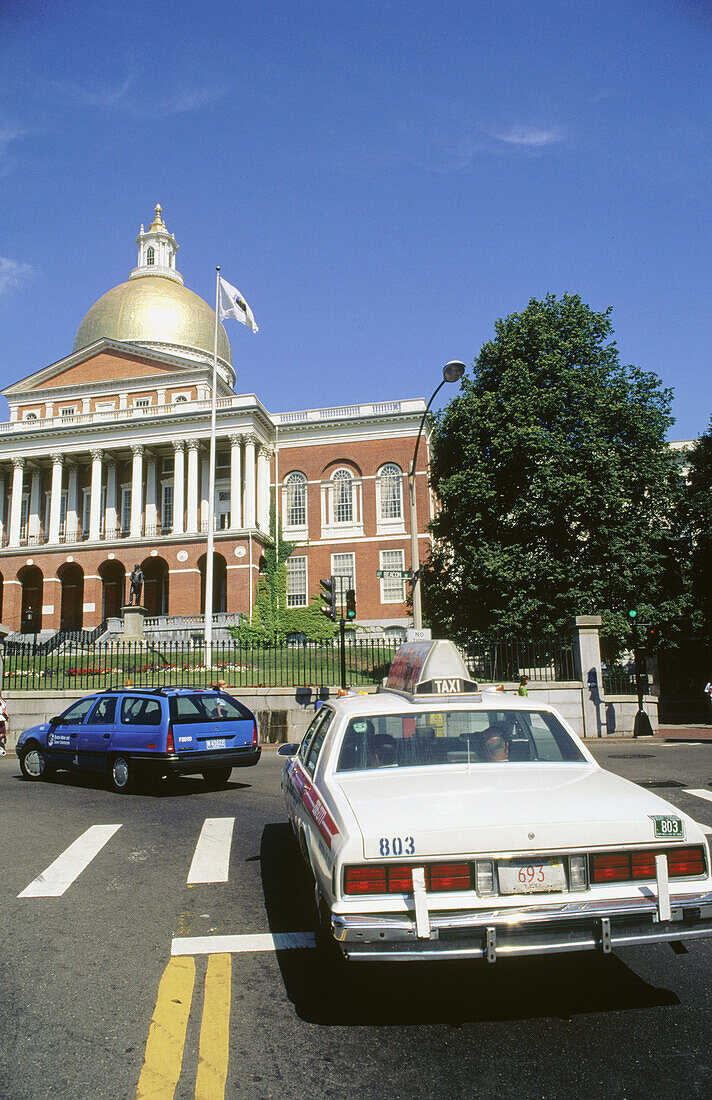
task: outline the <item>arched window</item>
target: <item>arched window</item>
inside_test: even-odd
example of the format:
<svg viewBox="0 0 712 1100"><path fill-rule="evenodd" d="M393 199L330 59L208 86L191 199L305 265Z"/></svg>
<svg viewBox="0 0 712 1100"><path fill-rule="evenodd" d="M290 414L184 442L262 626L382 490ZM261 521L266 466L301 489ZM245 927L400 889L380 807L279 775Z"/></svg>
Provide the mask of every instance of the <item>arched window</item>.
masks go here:
<svg viewBox="0 0 712 1100"><path fill-rule="evenodd" d="M32 412L27 412L23 418L27 421L33 421L37 420L37 416L36 413Z"/></svg>
<svg viewBox="0 0 712 1100"><path fill-rule="evenodd" d="M401 520L403 516L403 500L402 493L403 481L402 470L396 464L386 464L379 470L379 499L380 507L379 512L381 520L386 521Z"/></svg>
<svg viewBox="0 0 712 1100"><path fill-rule="evenodd" d="M353 523L353 478L351 472L344 468L335 470L333 477L333 517L335 523Z"/></svg>
<svg viewBox="0 0 712 1100"><path fill-rule="evenodd" d="M154 266L155 262L155 251L153 246L149 246L147 250L147 266Z"/></svg>
<svg viewBox="0 0 712 1100"><path fill-rule="evenodd" d="M175 404L183 403L187 403L187 396L180 394L173 399Z"/></svg>
<svg viewBox="0 0 712 1100"><path fill-rule="evenodd" d="M292 472L285 478L284 507L284 527L305 527L307 523L307 478L302 472Z"/></svg>

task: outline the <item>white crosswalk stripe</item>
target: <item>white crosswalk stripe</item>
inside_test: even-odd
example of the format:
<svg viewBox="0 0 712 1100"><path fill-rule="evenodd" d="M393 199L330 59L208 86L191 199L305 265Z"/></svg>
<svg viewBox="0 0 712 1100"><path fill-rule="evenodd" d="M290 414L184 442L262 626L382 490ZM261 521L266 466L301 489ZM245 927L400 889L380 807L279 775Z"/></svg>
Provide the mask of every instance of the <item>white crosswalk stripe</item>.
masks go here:
<svg viewBox="0 0 712 1100"><path fill-rule="evenodd" d="M39 897L61 897L69 887L102 849L121 826L120 824L91 826L79 837L18 895L18 898Z"/></svg>
<svg viewBox="0 0 712 1100"><path fill-rule="evenodd" d="M310 932L286 932L281 933L246 934L238 935L214 935L190 937L174 937L171 944L171 955L196 955L222 953L244 953L315 948L315 935Z"/></svg>
<svg viewBox="0 0 712 1100"><path fill-rule="evenodd" d="M233 831L235 820L234 816L224 818L206 818L197 843L187 880L188 885L227 882L229 874L229 862Z"/></svg>
<svg viewBox="0 0 712 1100"><path fill-rule="evenodd" d="M685 789L684 793L712 802L712 791L703 789Z"/></svg>

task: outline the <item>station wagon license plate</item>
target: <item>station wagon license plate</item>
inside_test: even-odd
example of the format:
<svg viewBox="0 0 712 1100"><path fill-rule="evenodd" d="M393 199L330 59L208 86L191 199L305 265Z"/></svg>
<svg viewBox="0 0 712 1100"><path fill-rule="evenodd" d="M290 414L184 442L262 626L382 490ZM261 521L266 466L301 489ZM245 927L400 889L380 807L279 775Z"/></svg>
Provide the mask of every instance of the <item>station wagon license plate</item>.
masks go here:
<svg viewBox="0 0 712 1100"><path fill-rule="evenodd" d="M223 749L227 748L225 739L209 739L206 743L206 747L208 750L215 749Z"/></svg>
<svg viewBox="0 0 712 1100"><path fill-rule="evenodd" d="M567 889L566 877L563 861L557 857L537 860L521 860L502 862L498 864L499 885L501 894L524 894L562 891Z"/></svg>

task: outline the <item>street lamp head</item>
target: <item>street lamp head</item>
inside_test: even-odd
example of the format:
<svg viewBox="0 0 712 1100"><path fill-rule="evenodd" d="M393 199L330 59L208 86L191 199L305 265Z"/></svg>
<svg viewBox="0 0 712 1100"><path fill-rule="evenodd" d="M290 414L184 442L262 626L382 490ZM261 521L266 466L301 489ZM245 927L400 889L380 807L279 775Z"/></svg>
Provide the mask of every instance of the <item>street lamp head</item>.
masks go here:
<svg viewBox="0 0 712 1100"><path fill-rule="evenodd" d="M443 377L446 382L451 383L455 383L461 379L466 369L465 364L459 361L449 361L443 369Z"/></svg>

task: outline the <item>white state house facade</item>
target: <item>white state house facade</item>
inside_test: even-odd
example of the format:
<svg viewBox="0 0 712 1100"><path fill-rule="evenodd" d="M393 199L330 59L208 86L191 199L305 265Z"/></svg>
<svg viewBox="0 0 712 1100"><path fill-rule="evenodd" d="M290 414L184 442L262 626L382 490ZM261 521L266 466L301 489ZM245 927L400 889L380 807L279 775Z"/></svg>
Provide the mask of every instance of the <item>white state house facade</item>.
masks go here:
<svg viewBox="0 0 712 1100"><path fill-rule="evenodd" d="M177 245L157 206L153 223L138 235L138 262L127 281L106 292L83 317L70 355L3 389L11 414L0 427L0 619L11 631L44 635L59 630L96 629L126 602L126 578L137 563L145 573L143 600L148 616L163 619L203 615L207 534L212 372L215 314L210 305L185 287L175 264ZM363 629L400 637L409 623L406 578L377 578L377 571L396 573L411 566L407 473L426 404L420 398L270 414L255 394L237 394L229 340L219 324L214 536L214 612L251 615L264 550L270 541L270 497L273 490L285 538L297 545L287 562L287 602L290 607L306 606L319 591L319 579L332 574L346 578L357 593L358 622ZM421 446L416 481L420 558L426 558L433 504L427 484L428 446Z"/></svg>

